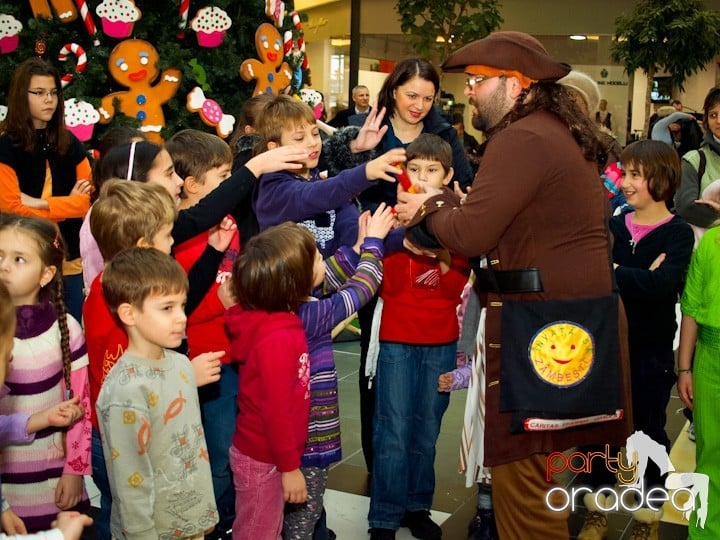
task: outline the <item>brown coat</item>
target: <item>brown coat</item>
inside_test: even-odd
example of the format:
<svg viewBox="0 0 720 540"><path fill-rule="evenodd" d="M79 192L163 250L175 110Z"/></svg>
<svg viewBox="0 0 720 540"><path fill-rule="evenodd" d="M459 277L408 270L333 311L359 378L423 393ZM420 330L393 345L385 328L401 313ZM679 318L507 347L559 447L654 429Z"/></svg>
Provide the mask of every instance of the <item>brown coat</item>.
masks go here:
<svg viewBox="0 0 720 540"><path fill-rule="evenodd" d="M612 274L606 225L607 201L595 164L585 160L568 129L551 113L535 112L511 125L494 136L489 142L481 165L465 204L458 206L456 197L449 192L427 201L412 224L425 217L425 225L440 243L451 251L471 257L487 254L496 271L536 267L540 270L544 291L539 293L512 294L512 300L533 300L587 298L608 295L612 289ZM627 347L627 327L623 311L620 306L620 355L621 391L626 415L624 420L563 431L510 434L510 413L499 413L500 377L500 349L502 296L488 293L486 325L487 363L485 465L493 466L521 459L533 454L564 450L574 446L610 443L623 444L632 427L631 416L629 357Z"/></svg>

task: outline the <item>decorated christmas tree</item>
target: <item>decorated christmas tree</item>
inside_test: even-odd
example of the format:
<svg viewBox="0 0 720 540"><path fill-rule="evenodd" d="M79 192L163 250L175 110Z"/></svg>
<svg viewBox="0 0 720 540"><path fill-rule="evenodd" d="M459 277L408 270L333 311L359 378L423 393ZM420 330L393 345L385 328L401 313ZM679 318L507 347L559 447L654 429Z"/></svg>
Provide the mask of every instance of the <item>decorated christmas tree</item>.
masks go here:
<svg viewBox="0 0 720 540"><path fill-rule="evenodd" d="M0 0L0 107L7 104L7 92L13 69L27 58L44 51L43 57L63 73L63 100L75 99L65 116L69 125L76 122L93 123L94 118L99 118L90 146L110 126L123 123L140 127L154 136L166 138L178 130L189 127L226 134L231 123L226 116L237 115L244 101L259 88L276 93L278 88L269 88L250 77L286 78L290 80L287 92L297 94L309 75L304 50L300 16L293 12L293 1L265 0L72 0ZM240 67L246 60L257 59L251 66L264 68L269 59L260 57L256 45L256 32L263 23L270 25L273 35L281 36L275 71L261 72L251 69L245 80L240 76ZM165 126L159 131L151 125L158 109Z"/></svg>

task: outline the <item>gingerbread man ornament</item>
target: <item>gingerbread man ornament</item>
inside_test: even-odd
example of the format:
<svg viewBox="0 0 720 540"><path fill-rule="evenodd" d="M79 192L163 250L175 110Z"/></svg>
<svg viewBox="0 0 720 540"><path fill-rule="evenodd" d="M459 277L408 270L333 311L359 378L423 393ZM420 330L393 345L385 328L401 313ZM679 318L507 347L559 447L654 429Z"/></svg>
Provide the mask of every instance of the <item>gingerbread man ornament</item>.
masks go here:
<svg viewBox="0 0 720 540"><path fill-rule="evenodd" d="M284 48L280 33L272 24L263 23L258 28L255 34L255 45L260 60L252 59L245 60L240 67L240 75L246 81L257 80L253 95L266 93L271 94L279 94L290 84L292 75L291 69L287 62L283 62L284 54Z"/></svg>
<svg viewBox="0 0 720 540"><path fill-rule="evenodd" d="M171 68L161 72L158 68L159 55L154 46L143 40L131 39L120 42L111 52L108 63L110 74L116 82L129 88L128 90L111 93L102 98L101 107L97 110L100 114L100 123L105 124L111 121L116 111L113 103L115 99L119 100L118 112L137 119L140 123L140 128L152 142L163 143L160 131L165 124L165 120L162 106L175 96L179 88L182 77L180 69ZM159 78L158 82L153 84Z"/></svg>

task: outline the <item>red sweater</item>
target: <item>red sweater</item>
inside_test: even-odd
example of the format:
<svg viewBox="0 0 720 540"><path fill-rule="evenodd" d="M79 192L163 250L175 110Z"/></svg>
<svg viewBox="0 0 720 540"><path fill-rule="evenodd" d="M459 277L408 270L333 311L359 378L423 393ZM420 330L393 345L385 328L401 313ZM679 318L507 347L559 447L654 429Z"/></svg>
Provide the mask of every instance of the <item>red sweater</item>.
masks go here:
<svg viewBox="0 0 720 540"><path fill-rule="evenodd" d="M274 464L281 472L293 471L300 466L308 430L309 406L309 359L305 333L300 319L293 313L271 313L260 311L244 311L237 305L227 310L225 318L231 341L231 355L233 360L239 362L238 413L233 444L240 452L257 461Z"/></svg>
<svg viewBox="0 0 720 540"><path fill-rule="evenodd" d="M88 369L90 386L91 416L92 425L99 430L95 406L101 387L107 375L128 346L128 338L126 332L113 318L107 305L102 289L101 278L103 273L100 273L91 284L90 291L83 305L83 316L89 365Z"/></svg>
<svg viewBox="0 0 720 540"><path fill-rule="evenodd" d="M461 300L460 296L469 276L469 266L466 258L453 255L450 270L441 275L439 262L435 259L403 251L386 256L384 260L384 272L380 295L384 303L381 321L379 339L385 341L418 345L434 345L450 343L458 339L459 331L456 310Z"/></svg>
<svg viewBox="0 0 720 540"><path fill-rule="evenodd" d="M219 266L215 282L211 287L203 299L188 318L186 332L188 344L188 357L193 358L202 353L209 352L224 351L226 355L220 360L224 363L230 363L230 343L225 330L224 317L225 308L219 299L217 293L219 286L231 276L233 263L239 253L240 245L239 234L235 232ZM187 273L203 253L207 245L208 233L204 232L174 248L173 255Z"/></svg>

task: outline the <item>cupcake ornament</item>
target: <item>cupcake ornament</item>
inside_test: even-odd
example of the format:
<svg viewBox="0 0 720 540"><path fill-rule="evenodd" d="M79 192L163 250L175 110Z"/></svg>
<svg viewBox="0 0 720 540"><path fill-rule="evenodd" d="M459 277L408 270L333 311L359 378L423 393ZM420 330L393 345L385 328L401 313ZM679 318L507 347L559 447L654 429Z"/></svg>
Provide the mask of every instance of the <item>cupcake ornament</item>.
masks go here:
<svg viewBox="0 0 720 540"><path fill-rule="evenodd" d="M89 103L85 101L77 101L73 98L64 101L65 121L67 129L77 137L80 141L84 142L88 141L92 138L95 124L99 122L100 116L97 110Z"/></svg>
<svg viewBox="0 0 720 540"><path fill-rule="evenodd" d="M226 32L231 27L232 22L225 10L215 6L208 6L198 10L190 25L195 32L199 46L211 48L220 46L223 42Z"/></svg>
<svg viewBox="0 0 720 540"><path fill-rule="evenodd" d="M103 30L105 34L113 38L122 39L130 37L134 27L134 23L141 18L141 12L131 0L104 0L96 7L96 13L100 18Z"/></svg>
<svg viewBox="0 0 720 540"><path fill-rule="evenodd" d="M19 34L23 27L21 23L13 16L9 14L0 14L0 54L8 54L14 52L17 48L19 44Z"/></svg>

